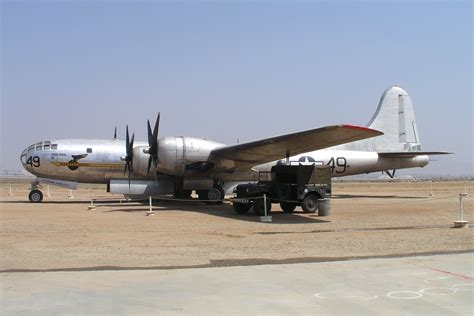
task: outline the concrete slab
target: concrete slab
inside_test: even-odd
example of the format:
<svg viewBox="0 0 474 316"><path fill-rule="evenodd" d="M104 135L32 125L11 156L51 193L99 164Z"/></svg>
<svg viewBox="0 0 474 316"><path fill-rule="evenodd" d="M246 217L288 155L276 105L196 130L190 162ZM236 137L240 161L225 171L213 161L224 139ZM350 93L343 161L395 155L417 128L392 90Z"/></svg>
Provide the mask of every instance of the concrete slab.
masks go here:
<svg viewBox="0 0 474 316"><path fill-rule="evenodd" d="M302 314L417 315L421 314L438 315L472 315L474 311L474 299L473 254L458 254L389 259L376 259L334 262L253 266L237 267L165 270L104 271L7 273L1 273L1 315L108 314L259 314L285 314L289 315Z"/></svg>

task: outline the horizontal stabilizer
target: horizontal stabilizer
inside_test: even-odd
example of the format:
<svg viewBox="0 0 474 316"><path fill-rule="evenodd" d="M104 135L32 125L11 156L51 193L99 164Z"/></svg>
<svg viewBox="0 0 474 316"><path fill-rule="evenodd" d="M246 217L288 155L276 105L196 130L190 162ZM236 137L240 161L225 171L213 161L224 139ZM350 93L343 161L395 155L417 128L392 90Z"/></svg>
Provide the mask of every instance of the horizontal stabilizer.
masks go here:
<svg viewBox="0 0 474 316"><path fill-rule="evenodd" d="M429 155L427 156L434 155L442 155L451 154L453 153L445 152L428 152L420 151L418 152L380 152L377 154L381 157L392 158L410 158L418 156Z"/></svg>

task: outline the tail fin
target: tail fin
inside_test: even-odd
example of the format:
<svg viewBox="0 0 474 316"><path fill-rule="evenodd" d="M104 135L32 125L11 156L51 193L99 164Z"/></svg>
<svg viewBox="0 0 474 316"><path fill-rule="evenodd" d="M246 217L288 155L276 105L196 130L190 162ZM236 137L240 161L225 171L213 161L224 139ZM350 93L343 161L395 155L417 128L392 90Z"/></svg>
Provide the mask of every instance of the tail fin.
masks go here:
<svg viewBox="0 0 474 316"><path fill-rule="evenodd" d="M415 116L411 99L407 92L399 87L395 86L384 91L379 103L377 110L368 124L369 128L375 129L384 133L384 135L347 144L346 149L364 151L391 152L414 152L421 151L421 144L416 124Z"/></svg>

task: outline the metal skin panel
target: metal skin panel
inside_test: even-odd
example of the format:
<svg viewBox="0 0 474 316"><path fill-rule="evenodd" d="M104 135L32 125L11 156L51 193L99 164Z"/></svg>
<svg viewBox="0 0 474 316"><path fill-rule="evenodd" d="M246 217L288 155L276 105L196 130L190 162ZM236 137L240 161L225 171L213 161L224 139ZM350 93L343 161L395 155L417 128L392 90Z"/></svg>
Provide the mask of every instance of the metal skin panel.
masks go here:
<svg viewBox="0 0 474 316"><path fill-rule="evenodd" d="M192 169L187 169L187 167L197 163L209 161L209 156L212 150L225 146L225 145L213 141L191 137L165 137L159 140L158 151L158 160L157 171L160 173L179 176L185 176L183 175L202 177L203 173Z"/></svg>
<svg viewBox="0 0 474 316"><path fill-rule="evenodd" d="M371 129L357 126L345 125L338 125L336 126L329 126L311 130L284 135L242 144L226 147L221 149L213 150L211 158L214 161L219 162L219 160L234 160L236 168L244 168L249 167L290 155L300 154L308 151L326 148L345 143L377 136L381 135L384 133Z"/></svg>
<svg viewBox="0 0 474 316"><path fill-rule="evenodd" d="M120 140L78 139L58 139L50 142L57 145L57 149L39 150L34 149L22 151L21 161L26 170L39 177L86 183L108 183L110 179L128 179L128 175L124 173L125 142ZM196 163L208 161L209 154L214 149L225 145L204 139L188 137L165 137L160 139L158 152L159 162L156 169L158 173L177 176L188 176L202 178L203 172L192 170L186 170L186 166ZM132 180L154 179L155 170L151 170L148 175L147 171L149 155L143 151L148 149L148 145L143 142L136 142L133 150L134 154ZM27 164L29 158L35 159L35 163ZM86 152L88 148L92 149L91 153Z"/></svg>
<svg viewBox="0 0 474 316"><path fill-rule="evenodd" d="M27 161L30 160L30 164L22 162L26 170L39 177L89 183L107 183L110 178L125 178L123 173L124 163L120 158L125 155L125 142L117 140L101 140L97 139L93 140L79 139L65 139L63 140L51 140L51 144L55 144L58 149L36 150L30 151L27 155ZM91 153L86 152L88 148L92 149Z"/></svg>
<svg viewBox="0 0 474 316"><path fill-rule="evenodd" d="M148 149L148 146L135 146L133 149L133 174L137 177L143 178L147 178L148 176L148 169L147 171L148 166L149 154L145 153L144 150Z"/></svg>
<svg viewBox="0 0 474 316"><path fill-rule="evenodd" d="M77 187L77 182L70 181L58 180L43 178L36 178L36 180L39 184L40 183L57 186L69 189L75 190Z"/></svg>
<svg viewBox="0 0 474 316"><path fill-rule="evenodd" d="M350 151L340 150L329 150L323 150L315 151L295 156L290 158L291 163L311 165L313 164L330 166L332 177L338 177L382 171L387 170L407 168L418 167L423 167L427 165L429 161L429 156L418 156L406 158L388 158L379 156L377 152ZM279 162L278 160L272 162L260 165L253 168L258 171L268 171L271 167ZM285 162L281 159L280 164Z"/></svg>
<svg viewBox="0 0 474 316"><path fill-rule="evenodd" d="M139 196L162 195L173 194L174 188L174 183L171 179L156 181L134 180L129 183L128 180L114 180L114 179L110 181L110 192L115 194L119 194Z"/></svg>
<svg viewBox="0 0 474 316"><path fill-rule="evenodd" d="M384 135L379 137L362 140L338 146L334 149L339 149L361 151L392 152L413 151L421 151L421 142L419 138L416 123L414 110L411 98L405 90L399 87L395 86L384 91L381 97L379 104L375 113L367 125L370 128L382 131Z"/></svg>

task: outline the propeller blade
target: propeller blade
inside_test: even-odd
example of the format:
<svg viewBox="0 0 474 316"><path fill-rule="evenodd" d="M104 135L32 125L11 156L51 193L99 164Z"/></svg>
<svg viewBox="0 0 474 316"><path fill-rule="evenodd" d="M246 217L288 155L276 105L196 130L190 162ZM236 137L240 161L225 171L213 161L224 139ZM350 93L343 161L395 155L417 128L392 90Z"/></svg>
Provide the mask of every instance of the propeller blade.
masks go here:
<svg viewBox="0 0 474 316"><path fill-rule="evenodd" d="M150 157L149 158L148 165L147 174L149 174L151 167L152 162L156 169L156 167L158 163L158 135L160 119L160 113L158 113L156 121L154 127L153 131L152 131L150 122L147 120L148 137L149 153Z"/></svg>
<svg viewBox="0 0 474 316"><path fill-rule="evenodd" d="M127 124L126 129L126 155L125 160L124 175L128 172L129 183L130 185L130 181L131 175L133 171L133 152L134 138L135 136L133 132L131 139L130 138L128 126Z"/></svg>
<svg viewBox="0 0 474 316"><path fill-rule="evenodd" d="M131 157L133 156L133 152L134 138L135 136L133 132L132 137L130 143L130 147L129 149Z"/></svg>
<svg viewBox="0 0 474 316"><path fill-rule="evenodd" d="M126 127L126 145L128 149L129 139L129 133L128 124Z"/></svg>
<svg viewBox="0 0 474 316"><path fill-rule="evenodd" d="M151 127L150 122L151 121L147 120L148 137L148 143L150 147L152 146L153 142L153 136Z"/></svg>
<svg viewBox="0 0 474 316"><path fill-rule="evenodd" d="M152 159L151 154L148 161L147 174L149 174L152 162Z"/></svg>
<svg viewBox="0 0 474 316"><path fill-rule="evenodd" d="M117 138L117 128L115 125L114 136L114 140L118 139Z"/></svg>
<svg viewBox="0 0 474 316"><path fill-rule="evenodd" d="M158 135L159 126L160 120L160 112L158 112L157 118L155 124L153 134L154 139L156 139L157 141Z"/></svg>
<svg viewBox="0 0 474 316"><path fill-rule="evenodd" d="M124 176L127 173L129 164L128 165L129 155L128 149L129 147L129 129L127 124L126 127L126 142L125 146L126 150L125 164L124 171Z"/></svg>

